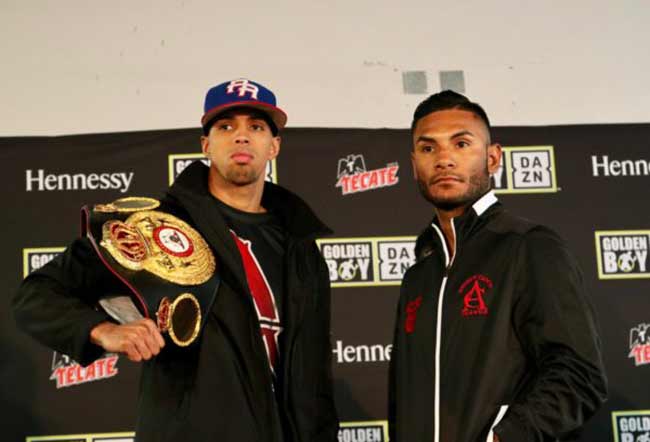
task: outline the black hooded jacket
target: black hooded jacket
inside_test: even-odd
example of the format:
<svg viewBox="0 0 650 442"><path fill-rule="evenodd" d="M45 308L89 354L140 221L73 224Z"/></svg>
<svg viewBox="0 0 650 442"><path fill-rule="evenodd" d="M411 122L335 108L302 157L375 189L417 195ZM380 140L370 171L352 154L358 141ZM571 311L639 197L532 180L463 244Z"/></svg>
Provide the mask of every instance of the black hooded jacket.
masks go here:
<svg viewBox="0 0 650 442"><path fill-rule="evenodd" d="M457 249L450 252L436 220L421 234L416 243L417 263L406 272L402 285L396 321L390 372L389 422L392 442L492 442L495 432L502 442L531 442L577 440L582 425L604 403L607 389L594 310L586 295L580 270L561 239L551 230L508 214L490 191L462 215L452 220Z"/></svg>
<svg viewBox="0 0 650 442"><path fill-rule="evenodd" d="M222 280L205 326L197 342L186 348L166 346L160 354L143 365L136 436L137 441L195 441L280 442L278 434L283 434L286 442L331 442L337 439L338 421L334 405L331 366L330 323L330 289L327 269L314 241L317 236L330 233L303 201L288 191L271 183L265 183L262 205L277 214L285 227L287 234L283 307L281 314L285 328L280 336L281 380L278 391L274 392L267 358L241 260L236 246L207 186L208 168L198 161L188 167L169 189L158 210L177 216L196 228L212 248ZM93 307L102 294L119 289L119 285L100 263L87 238L77 240L61 255L25 279L13 303L17 325L46 345L70 356L81 364L88 364L101 355L103 350L89 341L90 329L109 318Z"/></svg>

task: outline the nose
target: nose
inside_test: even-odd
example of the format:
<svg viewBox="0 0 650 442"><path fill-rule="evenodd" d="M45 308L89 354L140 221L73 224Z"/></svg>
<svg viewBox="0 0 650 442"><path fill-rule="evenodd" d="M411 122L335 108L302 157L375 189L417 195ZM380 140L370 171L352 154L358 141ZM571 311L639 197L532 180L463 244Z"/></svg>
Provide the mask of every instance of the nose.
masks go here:
<svg viewBox="0 0 650 442"><path fill-rule="evenodd" d="M239 125L236 129L235 136L235 140L234 138L235 143L240 145L243 144L249 144L250 140L248 130L245 126L241 125Z"/></svg>
<svg viewBox="0 0 650 442"><path fill-rule="evenodd" d="M452 149L444 147L439 149L436 156L435 161L435 165L436 169L443 169L454 168L456 165L456 159Z"/></svg>

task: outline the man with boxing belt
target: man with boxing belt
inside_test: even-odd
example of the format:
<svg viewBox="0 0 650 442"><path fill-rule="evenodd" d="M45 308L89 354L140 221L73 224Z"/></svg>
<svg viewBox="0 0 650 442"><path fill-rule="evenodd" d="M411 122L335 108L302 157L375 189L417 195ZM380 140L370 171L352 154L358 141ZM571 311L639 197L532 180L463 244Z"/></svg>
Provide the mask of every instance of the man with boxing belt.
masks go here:
<svg viewBox="0 0 650 442"><path fill-rule="evenodd" d="M160 201L134 197L83 209L83 236L72 243L63 254L25 279L12 303L17 324L42 343L87 365L107 351L125 354L132 360L143 362L136 441L335 441L339 424L333 402L330 335L330 295L328 271L314 240L330 231L301 199L284 188L264 181L267 162L277 157L280 147L279 131L286 125L286 114L277 107L274 93L260 84L243 78L213 86L206 95L202 125L201 149L210 161L209 167L197 161L184 170Z"/></svg>

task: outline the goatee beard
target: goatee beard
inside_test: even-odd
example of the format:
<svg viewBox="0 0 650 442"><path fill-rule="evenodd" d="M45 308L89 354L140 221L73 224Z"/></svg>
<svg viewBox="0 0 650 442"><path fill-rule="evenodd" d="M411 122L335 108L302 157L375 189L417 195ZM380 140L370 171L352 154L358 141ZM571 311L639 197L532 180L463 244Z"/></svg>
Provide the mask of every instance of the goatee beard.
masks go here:
<svg viewBox="0 0 650 442"><path fill-rule="evenodd" d="M237 168L231 168L226 171L225 176L226 181L239 186L242 186L250 184L254 182L258 179L258 175L250 168L241 169Z"/></svg>
<svg viewBox="0 0 650 442"><path fill-rule="evenodd" d="M419 179L417 180L418 188L422 196L439 210L448 211L471 205L473 203L490 190L490 175L486 168L485 173L472 176L469 180L469 187L465 193L456 197L450 198L443 198L432 195L429 190L430 182L425 182Z"/></svg>

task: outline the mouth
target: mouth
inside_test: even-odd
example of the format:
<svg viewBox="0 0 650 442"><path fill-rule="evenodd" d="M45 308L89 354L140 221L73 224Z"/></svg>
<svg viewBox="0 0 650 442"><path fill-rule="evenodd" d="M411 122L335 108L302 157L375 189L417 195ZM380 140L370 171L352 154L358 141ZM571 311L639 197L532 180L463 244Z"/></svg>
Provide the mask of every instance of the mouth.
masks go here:
<svg viewBox="0 0 650 442"><path fill-rule="evenodd" d="M253 157L252 155L246 152L240 151L232 154L230 157L236 164L244 165L249 163L252 161Z"/></svg>
<svg viewBox="0 0 650 442"><path fill-rule="evenodd" d="M430 184L434 185L439 184L447 184L460 183L464 181L461 177L454 175L443 175L435 177L431 180Z"/></svg>

